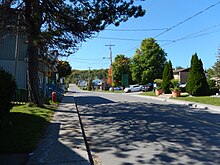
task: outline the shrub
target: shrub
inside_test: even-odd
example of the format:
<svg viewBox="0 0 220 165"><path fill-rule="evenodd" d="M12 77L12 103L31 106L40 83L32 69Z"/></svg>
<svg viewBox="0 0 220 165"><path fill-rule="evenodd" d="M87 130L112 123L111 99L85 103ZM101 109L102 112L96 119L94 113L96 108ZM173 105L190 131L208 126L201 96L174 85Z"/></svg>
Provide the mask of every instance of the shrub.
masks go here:
<svg viewBox="0 0 220 165"><path fill-rule="evenodd" d="M0 70L0 127L2 123L3 124L4 124L8 122L8 117L10 110L12 107L11 101L12 101L13 96L15 93L16 87L16 83L12 75L5 71L1 69Z"/></svg>
<svg viewBox="0 0 220 165"><path fill-rule="evenodd" d="M162 88L164 93L171 93L170 88L174 87L173 86L171 82L171 81L174 77L173 76L173 72L172 65L171 61L170 61L166 63L164 69L163 73L163 77Z"/></svg>
<svg viewBox="0 0 220 165"><path fill-rule="evenodd" d="M181 91L181 89L179 87L179 81L176 79L172 79L171 82L173 87L170 88L171 91Z"/></svg>

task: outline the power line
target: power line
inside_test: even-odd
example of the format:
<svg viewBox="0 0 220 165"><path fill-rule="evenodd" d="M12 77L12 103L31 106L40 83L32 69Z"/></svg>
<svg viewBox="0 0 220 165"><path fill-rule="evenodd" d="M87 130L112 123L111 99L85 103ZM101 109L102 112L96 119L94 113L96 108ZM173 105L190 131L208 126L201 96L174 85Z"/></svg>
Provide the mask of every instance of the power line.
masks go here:
<svg viewBox="0 0 220 165"><path fill-rule="evenodd" d="M212 5L197 13L191 16L175 25L171 27L160 33L154 37L152 38L155 38L161 36L163 34L164 34L180 25L188 21L201 14L214 7L220 4L220 1L218 1L218 2ZM140 44L136 46L120 54L126 53L134 49L139 47L140 45ZM172 40L171 42L173 42Z"/></svg>
<svg viewBox="0 0 220 165"><path fill-rule="evenodd" d="M178 39L173 40L161 46L169 45L169 44L177 42L182 40L194 38L210 34L217 32L219 32L219 30L212 32L200 34L199 33L212 29L217 27L220 26L220 24L219 24L212 26L201 30L197 32L187 35ZM198 34L200 35L195 35Z"/></svg>
<svg viewBox="0 0 220 165"><path fill-rule="evenodd" d="M104 30L111 31L117 31L130 32L134 32L141 31L139 32L146 31L157 31L166 30L169 28L153 28L151 29L106 29Z"/></svg>
<svg viewBox="0 0 220 165"><path fill-rule="evenodd" d="M102 61L104 59L91 59L85 58L87 59L81 58L75 58L74 56L74 61L75 59L78 60L82 60L89 61L94 60L98 60Z"/></svg>
<svg viewBox="0 0 220 165"><path fill-rule="evenodd" d="M139 41L139 42L143 40L144 39L138 39L124 38L120 38L106 37L96 37L100 39L114 40L119 40L132 41ZM159 40L157 41L168 42L173 40Z"/></svg>
<svg viewBox="0 0 220 165"><path fill-rule="evenodd" d="M195 14L180 22L175 25L160 33L153 38L155 38L161 36L163 34L164 34L169 31L182 24L186 22L199 15L216 6L220 4L220 1L218 1L218 2L214 4L199 12Z"/></svg>

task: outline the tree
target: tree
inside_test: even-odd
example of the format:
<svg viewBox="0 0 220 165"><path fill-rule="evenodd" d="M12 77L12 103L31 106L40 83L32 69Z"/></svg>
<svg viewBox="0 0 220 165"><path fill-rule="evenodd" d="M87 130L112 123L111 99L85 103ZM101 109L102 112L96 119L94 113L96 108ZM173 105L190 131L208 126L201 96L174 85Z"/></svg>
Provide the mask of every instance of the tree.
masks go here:
<svg viewBox="0 0 220 165"><path fill-rule="evenodd" d="M115 83L115 85L122 85L122 76L126 74L129 76L127 77L131 77L130 64L131 63L130 58L126 57L124 56L126 55L117 55L114 60L113 65L113 75Z"/></svg>
<svg viewBox="0 0 220 165"><path fill-rule="evenodd" d="M220 79L220 49L217 56L217 59L212 68L213 70L213 76Z"/></svg>
<svg viewBox="0 0 220 165"><path fill-rule="evenodd" d="M129 17L139 17L144 15L145 13L141 6L135 6L133 0L128 1L126 0L102 0L104 1L96 0L92 1L74 0L67 1L57 0L46 0L42 1L38 0L10 0L8 1L1 1L0 7L1 13L0 24L2 29L6 29L7 25L11 24L10 20L14 21L14 26L18 21L20 26L19 30L25 34L27 38L27 75L28 93L29 101L34 103L40 106L43 103L39 96L39 91L38 76L38 55L39 49L43 50L52 49L59 49L64 55L68 55L76 50L80 43L91 37L95 36L95 34L105 29L108 25L113 24L117 26L122 22L127 21ZM15 15L12 20L12 15ZM17 22L17 18L19 18Z"/></svg>
<svg viewBox="0 0 220 165"><path fill-rule="evenodd" d="M144 39L141 44L140 50L138 49L137 48L136 53L134 56L132 60L132 64L131 68L132 74L132 79L137 83L145 84L154 81L154 79L161 78L162 78L163 68L164 70L164 65L166 61L166 54L162 48L159 45L153 38L147 38L149 39Z"/></svg>
<svg viewBox="0 0 220 165"><path fill-rule="evenodd" d="M205 74L203 67L203 65L201 59L198 59L197 53L195 53L192 57L188 81L186 85L186 91L190 94L194 96L203 96L208 95L209 91L209 89Z"/></svg>
<svg viewBox="0 0 220 165"><path fill-rule="evenodd" d="M65 77L71 74L71 68L70 64L66 61L58 61L57 70L58 70L59 78L59 79L63 77Z"/></svg>
<svg viewBox="0 0 220 165"><path fill-rule="evenodd" d="M113 84L114 82L112 82L112 66L110 66L110 68L108 69L108 75L107 75L107 84L109 84L110 86L114 86L114 84ZM114 80L113 81L114 81Z"/></svg>
<svg viewBox="0 0 220 165"><path fill-rule="evenodd" d="M172 64L170 60L169 62L166 62L163 73L163 77L162 81L163 80L161 85L164 93L169 93L171 92L170 89L171 88L173 87L171 81L174 77L173 74Z"/></svg>
<svg viewBox="0 0 220 165"><path fill-rule="evenodd" d="M132 73L132 79L138 83L144 84L155 81L153 79L162 78L163 68L164 70L164 65L166 61L166 54L162 48L156 42L153 38L147 38L149 39L145 39L141 42L141 46L140 50L136 50L136 53L133 58L132 65L132 69L131 67Z"/></svg>

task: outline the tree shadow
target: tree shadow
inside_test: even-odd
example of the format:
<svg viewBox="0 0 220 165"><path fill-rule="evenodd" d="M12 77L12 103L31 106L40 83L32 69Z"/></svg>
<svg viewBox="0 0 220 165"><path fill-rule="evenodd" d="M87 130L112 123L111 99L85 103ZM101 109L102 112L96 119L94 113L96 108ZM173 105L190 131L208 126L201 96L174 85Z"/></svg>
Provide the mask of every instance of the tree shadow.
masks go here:
<svg viewBox="0 0 220 165"><path fill-rule="evenodd" d="M165 105L139 102L131 103L116 103L105 99L105 102L97 101L92 103L89 101L91 97L75 97L76 103L81 102L78 107L80 111L85 128L86 133L93 153L102 155L107 154L110 159L106 160L103 159L103 164L108 165L110 161L120 165L141 164L168 164L172 165L177 164L220 164L220 114L215 113L211 113L206 110L197 109L188 106L171 104L169 105ZM102 100L104 98L98 98L98 100ZM93 96L91 99L95 99Z"/></svg>
<svg viewBox="0 0 220 165"><path fill-rule="evenodd" d="M51 123L48 128L47 132L43 139L41 140L33 154L29 159L27 163L27 165L38 164L73 164L77 162L79 163L90 164L86 158L84 157L88 156L78 151L79 147L80 146L77 145L82 145L83 141L77 140L74 142L73 139L71 138L68 139L68 137L71 137L70 132L66 132L61 134L62 135L59 134L60 128L60 123ZM74 143L77 142L79 143L77 144L78 143Z"/></svg>
<svg viewBox="0 0 220 165"><path fill-rule="evenodd" d="M77 163L82 164L89 165L90 163L88 159L88 155L85 147L85 143L82 135L78 120L78 117L76 113L76 109L73 108L73 98L69 96L65 96L62 101L61 105L59 106L55 116L53 118L46 131L44 136L41 140L36 149L33 153L29 159L27 163L28 165L37 164L73 164Z"/></svg>

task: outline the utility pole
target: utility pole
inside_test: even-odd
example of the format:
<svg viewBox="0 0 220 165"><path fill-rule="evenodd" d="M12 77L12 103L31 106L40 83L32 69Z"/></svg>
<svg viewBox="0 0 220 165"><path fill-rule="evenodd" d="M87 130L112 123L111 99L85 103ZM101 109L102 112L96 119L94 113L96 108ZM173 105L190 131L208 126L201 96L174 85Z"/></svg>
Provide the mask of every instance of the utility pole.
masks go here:
<svg viewBox="0 0 220 165"><path fill-rule="evenodd" d="M116 45L108 44L110 45L106 45L104 46L108 46L110 51L110 56L109 57L111 65L111 72L112 76L111 74L112 78L111 76L112 84L111 84L113 88L113 80L114 82L113 76L113 72L112 59L112 51L111 47ZM114 89L113 90L114 92Z"/></svg>
<svg viewBox="0 0 220 165"><path fill-rule="evenodd" d="M15 68L14 73L14 77L16 80L17 72L18 65L19 55L19 26L18 28L19 24L20 15L18 13L18 18L16 28L16 34L15 49L15 66L14 70Z"/></svg>

